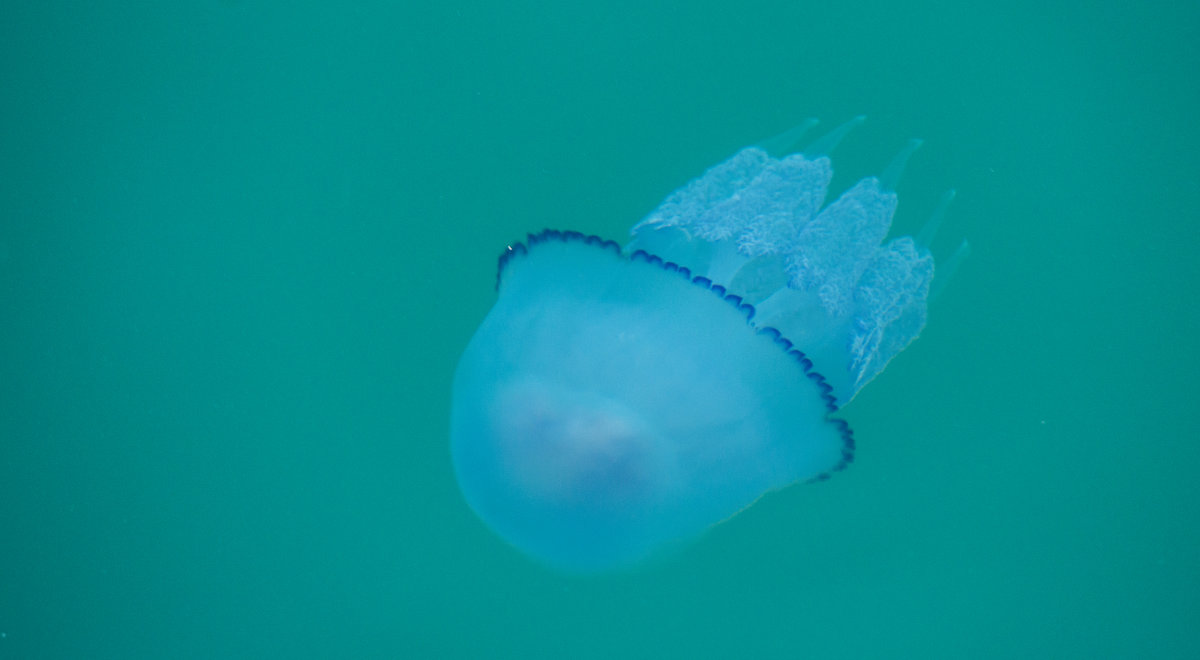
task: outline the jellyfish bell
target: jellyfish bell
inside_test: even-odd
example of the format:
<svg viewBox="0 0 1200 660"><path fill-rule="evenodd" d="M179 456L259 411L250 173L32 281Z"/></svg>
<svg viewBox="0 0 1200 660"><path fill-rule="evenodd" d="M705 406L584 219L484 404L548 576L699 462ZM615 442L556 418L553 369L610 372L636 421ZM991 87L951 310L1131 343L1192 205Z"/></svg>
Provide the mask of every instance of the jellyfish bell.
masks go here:
<svg viewBox="0 0 1200 660"><path fill-rule="evenodd" d="M831 172L828 137L814 149L776 159L757 146L745 149L673 194L635 228L628 246L575 232L546 230L510 247L501 255L495 304L467 346L454 375L450 442L456 475L467 502L495 532L525 553L566 571L591 572L624 567L693 538L751 504L765 492L799 482L824 479L853 460L854 442L848 425L832 415L921 331L933 266L929 252L906 237L883 244L895 207L895 163L882 179L864 179L830 205L822 207Z"/></svg>
<svg viewBox="0 0 1200 660"><path fill-rule="evenodd" d="M614 245L592 242L577 233L549 231L533 236L501 272L498 301L462 356L455 379L452 420L454 458L460 483L470 505L506 539L554 564L583 569L636 560L650 553L657 543L693 535L744 507L764 492L836 468L847 458L849 435L842 424L825 419L832 405L819 379L806 377L804 360L789 352L776 333L759 333L747 324L748 308L731 296L643 253L632 259Z"/></svg>

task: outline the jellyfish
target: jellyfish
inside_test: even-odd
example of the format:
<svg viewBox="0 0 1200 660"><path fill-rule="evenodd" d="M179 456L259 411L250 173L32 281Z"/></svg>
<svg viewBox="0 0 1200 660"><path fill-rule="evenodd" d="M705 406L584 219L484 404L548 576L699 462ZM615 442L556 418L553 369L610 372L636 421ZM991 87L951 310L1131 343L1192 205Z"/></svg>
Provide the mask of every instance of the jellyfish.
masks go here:
<svg viewBox="0 0 1200 660"><path fill-rule="evenodd" d="M676 191L633 227L627 245L573 231L546 230L506 247L499 259L496 301L464 351L454 375L451 411L451 452L457 480L467 503L495 533L531 557L568 572L589 573L625 568L689 542L770 492L796 483L823 480L851 464L856 446L849 424L834 414L922 331L935 267L927 246L949 195L919 240L904 235L885 242L897 203L895 182L918 141L910 142L880 176L864 178L825 205L833 170L829 153L859 117L798 152L775 157L780 141L793 141L812 121L770 142L745 148Z"/></svg>

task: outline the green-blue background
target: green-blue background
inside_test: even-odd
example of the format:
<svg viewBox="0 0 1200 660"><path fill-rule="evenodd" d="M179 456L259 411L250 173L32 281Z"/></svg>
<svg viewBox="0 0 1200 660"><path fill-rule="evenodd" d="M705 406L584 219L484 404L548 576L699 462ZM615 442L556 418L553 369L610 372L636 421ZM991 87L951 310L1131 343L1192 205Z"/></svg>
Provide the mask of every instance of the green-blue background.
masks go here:
<svg viewBox="0 0 1200 660"><path fill-rule="evenodd" d="M0 12L0 658L476 657L1196 657L1200 652L1200 522L1197 388L1200 29L1197 3L1039 2L502 3L8 2ZM681 554L629 574L585 579L555 575L510 550L477 521L456 492L447 447L449 381L459 352L493 300L495 258L505 243L548 225L617 237L672 189L740 147L815 115L831 125L862 112L870 118L837 151L838 186L879 169L911 135L927 139L902 182L897 231L915 232L944 188L960 191L934 252L946 256L965 235L975 250L931 312L928 330L844 411L859 437L859 461L833 480L772 495Z"/></svg>

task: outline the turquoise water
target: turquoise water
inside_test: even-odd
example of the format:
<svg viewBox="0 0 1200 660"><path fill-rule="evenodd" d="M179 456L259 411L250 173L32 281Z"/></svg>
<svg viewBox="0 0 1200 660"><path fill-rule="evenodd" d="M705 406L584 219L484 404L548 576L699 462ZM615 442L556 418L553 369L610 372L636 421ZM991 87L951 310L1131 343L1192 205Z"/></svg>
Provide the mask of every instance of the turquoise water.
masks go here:
<svg viewBox="0 0 1200 660"><path fill-rule="evenodd" d="M1195 657L1200 654L1200 519L1194 337L1200 325L1196 165L1200 7L1106 3L853 3L666 4L452 3L425 6L210 2L187 8L162 4L6 7L0 34L0 658L456 657L577 658L646 657ZM945 257L965 235L974 251L932 310L925 333L844 411L859 440L856 465L828 482L776 492L680 553L623 575L563 577L525 559L488 532L457 494L447 444L450 376L461 350L494 299L495 258L506 243L547 225L618 237L667 193L736 149L815 115L831 125L861 113L870 119L838 148L836 188L881 168L910 136L926 139L901 182L897 231L915 232L946 187L959 192L934 252Z"/></svg>

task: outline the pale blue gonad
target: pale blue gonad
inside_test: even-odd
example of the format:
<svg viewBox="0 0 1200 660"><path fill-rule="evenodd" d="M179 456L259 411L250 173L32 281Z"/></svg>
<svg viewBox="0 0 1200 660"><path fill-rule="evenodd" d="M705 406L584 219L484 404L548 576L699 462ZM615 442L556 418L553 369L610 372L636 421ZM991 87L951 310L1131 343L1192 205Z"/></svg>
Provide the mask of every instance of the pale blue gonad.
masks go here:
<svg viewBox="0 0 1200 660"><path fill-rule="evenodd" d="M881 176L860 180L829 205L823 207L833 168L827 155L858 118L799 153L775 158L762 146L747 147L675 192L634 228L628 245L568 231L543 231L509 247L500 257L497 301L470 342L455 372L450 443L458 481L469 505L496 533L527 554L566 571L593 572L623 567L695 537L749 505L766 492L798 482L823 480L853 459L854 441L847 423L832 416L922 330L935 264L927 248L949 194L918 242L906 235L884 243L898 199L893 188L907 158L919 143L912 140ZM965 256L965 242L951 262Z"/></svg>

